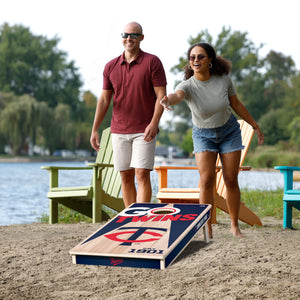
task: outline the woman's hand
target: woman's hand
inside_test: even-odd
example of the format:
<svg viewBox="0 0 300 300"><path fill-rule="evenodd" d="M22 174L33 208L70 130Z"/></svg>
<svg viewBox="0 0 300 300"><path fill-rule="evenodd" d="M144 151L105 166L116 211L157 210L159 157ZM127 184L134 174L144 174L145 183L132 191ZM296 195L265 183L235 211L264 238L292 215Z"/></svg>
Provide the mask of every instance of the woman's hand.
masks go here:
<svg viewBox="0 0 300 300"><path fill-rule="evenodd" d="M258 144L261 145L263 144L264 140L264 136L262 132L258 126L256 126L258 127L254 129L257 135L258 139Z"/></svg>
<svg viewBox="0 0 300 300"><path fill-rule="evenodd" d="M164 109L168 111L173 109L170 107L169 101L167 96L165 96L160 100L160 104L164 107Z"/></svg>

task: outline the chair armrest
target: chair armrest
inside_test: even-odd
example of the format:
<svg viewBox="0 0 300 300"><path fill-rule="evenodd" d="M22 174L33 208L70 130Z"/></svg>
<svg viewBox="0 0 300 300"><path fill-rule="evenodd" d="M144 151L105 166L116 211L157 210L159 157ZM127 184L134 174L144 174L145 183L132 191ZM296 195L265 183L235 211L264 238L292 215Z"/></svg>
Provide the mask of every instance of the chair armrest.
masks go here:
<svg viewBox="0 0 300 300"><path fill-rule="evenodd" d="M87 166L92 167L104 167L102 168L109 167L114 167L114 164L99 163L87 163Z"/></svg>
<svg viewBox="0 0 300 300"><path fill-rule="evenodd" d="M168 184L168 170L196 170L197 168L196 166L192 167L194 166L154 166L155 171L158 173L158 190L160 190L163 188L167 188Z"/></svg>
<svg viewBox="0 0 300 300"><path fill-rule="evenodd" d="M157 170L161 170L176 169L181 170L185 169L188 170L197 169L197 167L195 166L154 166L154 169Z"/></svg>
<svg viewBox="0 0 300 300"><path fill-rule="evenodd" d="M289 190L293 190L293 172L296 171L300 171L300 167L290 166L275 166L274 169L278 170L283 174L284 178L284 192L288 191Z"/></svg>
<svg viewBox="0 0 300 300"><path fill-rule="evenodd" d="M239 169L239 171L249 171L253 168L250 166L240 166Z"/></svg>
<svg viewBox="0 0 300 300"><path fill-rule="evenodd" d="M59 175L59 170L81 170L92 169L92 167L73 167L55 166L43 166L40 168L46 170L50 173L49 182L49 188L51 189L57 187L58 187Z"/></svg>
<svg viewBox="0 0 300 300"><path fill-rule="evenodd" d="M48 171L57 170L74 170L89 169L93 169L90 167L73 167L57 166L42 166L41 169L44 169Z"/></svg>
<svg viewBox="0 0 300 300"><path fill-rule="evenodd" d="M197 170L197 167L195 166L154 166L155 171L158 173L158 190L160 190L163 188L167 188L168 186L168 170ZM248 166L241 166L239 170L242 171L247 171L251 170L252 167ZM219 172L222 168L222 166L216 166L216 172Z"/></svg>
<svg viewBox="0 0 300 300"><path fill-rule="evenodd" d="M300 171L300 167L292 166L275 166L274 169L282 171L290 171L288 170L293 171Z"/></svg>

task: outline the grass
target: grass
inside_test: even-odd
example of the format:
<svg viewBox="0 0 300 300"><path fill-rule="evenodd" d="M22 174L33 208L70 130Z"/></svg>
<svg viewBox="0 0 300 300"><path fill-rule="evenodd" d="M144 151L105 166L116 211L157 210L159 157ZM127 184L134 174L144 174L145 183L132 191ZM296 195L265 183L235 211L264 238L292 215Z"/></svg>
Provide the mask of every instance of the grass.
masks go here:
<svg viewBox="0 0 300 300"><path fill-rule="evenodd" d="M282 200L283 194L283 189L278 189L274 191L264 190L257 190L241 189L241 201L245 203L245 205L261 218L270 216L279 219L283 218L283 204Z"/></svg>
<svg viewBox="0 0 300 300"><path fill-rule="evenodd" d="M78 223L82 222L87 223L91 223L92 221L92 219L82 214L75 211L64 206L59 204L58 207L58 223ZM44 223L49 223L49 215L47 214L42 214L41 218L38 219L39 222Z"/></svg>

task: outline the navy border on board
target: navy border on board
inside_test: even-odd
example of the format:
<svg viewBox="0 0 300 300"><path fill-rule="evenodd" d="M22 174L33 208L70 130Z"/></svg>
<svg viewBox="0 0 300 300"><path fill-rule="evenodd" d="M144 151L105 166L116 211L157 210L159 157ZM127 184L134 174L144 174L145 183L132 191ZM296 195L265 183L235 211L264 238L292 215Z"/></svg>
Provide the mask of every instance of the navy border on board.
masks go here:
<svg viewBox="0 0 300 300"><path fill-rule="evenodd" d="M200 221L194 226L194 230L191 230L178 244L174 249L165 259L165 267L166 267L172 263L180 254L189 244L190 241L199 230L205 225L207 220L208 220L210 215L209 210ZM200 226L198 225L201 224ZM202 221L202 225L201 223Z"/></svg>

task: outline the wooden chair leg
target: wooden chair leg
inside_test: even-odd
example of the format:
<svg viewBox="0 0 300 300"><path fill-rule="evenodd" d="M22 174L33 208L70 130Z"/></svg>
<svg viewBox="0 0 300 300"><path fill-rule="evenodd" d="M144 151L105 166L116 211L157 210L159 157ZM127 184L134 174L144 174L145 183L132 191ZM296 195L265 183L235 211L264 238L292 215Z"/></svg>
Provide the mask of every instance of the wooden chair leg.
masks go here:
<svg viewBox="0 0 300 300"><path fill-rule="evenodd" d="M283 228L288 228L292 229L292 206L290 205L285 201L284 200L283 215Z"/></svg>
<svg viewBox="0 0 300 300"><path fill-rule="evenodd" d="M55 201L50 199L49 204L49 224L53 224L58 222L58 203Z"/></svg>
<svg viewBox="0 0 300 300"><path fill-rule="evenodd" d="M216 207L214 204L212 211L211 212L212 224L217 224L216 213Z"/></svg>

